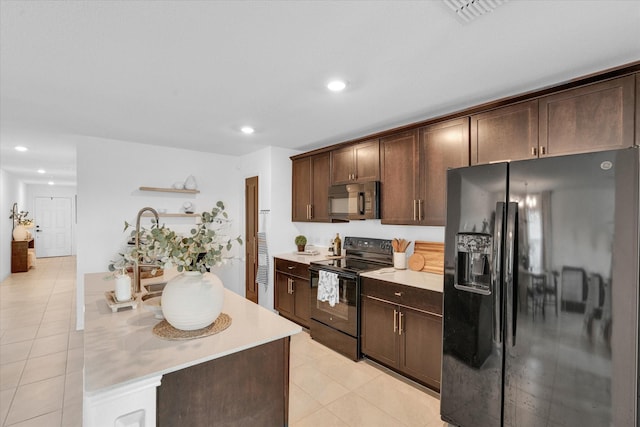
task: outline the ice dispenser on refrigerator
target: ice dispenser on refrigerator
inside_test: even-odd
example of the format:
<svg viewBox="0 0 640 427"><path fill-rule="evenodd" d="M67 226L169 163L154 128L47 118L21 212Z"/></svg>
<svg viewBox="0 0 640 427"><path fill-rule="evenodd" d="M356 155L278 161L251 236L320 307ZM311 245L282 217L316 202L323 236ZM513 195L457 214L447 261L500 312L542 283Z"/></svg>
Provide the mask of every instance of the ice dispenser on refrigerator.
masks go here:
<svg viewBox="0 0 640 427"><path fill-rule="evenodd" d="M485 295L491 295L491 290L490 284L491 276L490 272L492 239L491 234L480 233L458 233L456 237L457 255L456 273L454 286L458 289L478 293Z"/></svg>

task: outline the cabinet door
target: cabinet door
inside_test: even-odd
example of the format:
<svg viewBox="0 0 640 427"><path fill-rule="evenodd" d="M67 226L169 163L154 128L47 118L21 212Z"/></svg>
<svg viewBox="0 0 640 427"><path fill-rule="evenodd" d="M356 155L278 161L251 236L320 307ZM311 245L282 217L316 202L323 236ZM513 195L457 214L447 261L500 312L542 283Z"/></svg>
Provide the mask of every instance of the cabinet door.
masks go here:
<svg viewBox="0 0 640 427"><path fill-rule="evenodd" d="M442 325L440 317L407 308L402 308L400 325L402 339L400 340L401 346L400 369L416 379L439 390L440 386L442 341Z"/></svg>
<svg viewBox="0 0 640 427"><path fill-rule="evenodd" d="M355 164L354 175L355 180L359 182L372 181L376 181L380 179L380 153L378 140L374 140L367 142L361 143L354 146L354 160Z"/></svg>
<svg viewBox="0 0 640 427"><path fill-rule="evenodd" d="M397 329L396 316L396 305L391 304L362 295L362 311L361 340L362 352L373 359L392 367L398 367L398 335L397 330L393 330L395 325Z"/></svg>
<svg viewBox="0 0 640 427"><path fill-rule="evenodd" d="M289 281L291 277L276 271L275 276L275 291L274 293L275 297L274 306L277 311L287 317L294 315L294 297L290 290Z"/></svg>
<svg viewBox="0 0 640 427"><path fill-rule="evenodd" d="M417 183L418 179L417 168L417 131L411 131L381 139L381 193L380 200L381 224L417 224Z"/></svg>
<svg viewBox="0 0 640 427"><path fill-rule="evenodd" d="M294 313L302 325L308 328L310 323L310 284L308 280L306 281L295 277L292 285L294 294Z"/></svg>
<svg viewBox="0 0 640 427"><path fill-rule="evenodd" d="M558 155L629 147L634 144L634 130L635 76L631 75L570 90L540 98L540 143L541 155Z"/></svg>
<svg viewBox="0 0 640 427"><path fill-rule="evenodd" d="M422 225L444 226L446 217L446 169L469 166L469 118L465 117L425 127L420 130L419 164L420 174L420 200L418 216Z"/></svg>
<svg viewBox="0 0 640 427"><path fill-rule="evenodd" d="M486 164L491 162L534 158L538 157L538 100L511 105L471 116L471 164Z"/></svg>
<svg viewBox="0 0 640 427"><path fill-rule="evenodd" d="M323 153L311 157L312 183L312 194L311 201L310 220L317 222L329 222L328 199L328 191L330 184L330 153Z"/></svg>
<svg viewBox="0 0 640 427"><path fill-rule="evenodd" d="M635 73L636 83L636 89L635 100L636 104L635 106L636 116L635 121L636 125L635 134L635 145L640 146L640 73Z"/></svg>
<svg viewBox="0 0 640 427"><path fill-rule="evenodd" d="M297 159L292 161L292 221L309 221L309 208L311 197L311 157L304 157L306 158Z"/></svg>
<svg viewBox="0 0 640 427"><path fill-rule="evenodd" d="M335 185L338 184L342 184L352 182L352 175L354 172L354 151L352 146L347 147L331 151L330 157L331 159L331 184Z"/></svg>

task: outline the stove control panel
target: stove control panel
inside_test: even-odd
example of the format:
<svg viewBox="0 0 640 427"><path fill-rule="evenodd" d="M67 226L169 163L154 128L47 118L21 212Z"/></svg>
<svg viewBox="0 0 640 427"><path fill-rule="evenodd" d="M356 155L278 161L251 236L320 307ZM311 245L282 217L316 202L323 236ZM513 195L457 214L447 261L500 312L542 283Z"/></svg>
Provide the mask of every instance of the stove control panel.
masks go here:
<svg viewBox="0 0 640 427"><path fill-rule="evenodd" d="M369 253L384 254L388 254L392 255L393 251L391 241L392 240L370 238L350 237L345 237L344 244L343 246L345 250L349 250Z"/></svg>

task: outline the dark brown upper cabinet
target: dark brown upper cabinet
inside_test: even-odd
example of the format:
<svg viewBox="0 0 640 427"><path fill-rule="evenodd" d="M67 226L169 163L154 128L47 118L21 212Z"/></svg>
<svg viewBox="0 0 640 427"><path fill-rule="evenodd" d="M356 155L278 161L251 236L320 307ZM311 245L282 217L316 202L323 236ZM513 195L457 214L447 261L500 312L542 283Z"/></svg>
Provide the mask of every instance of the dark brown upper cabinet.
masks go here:
<svg viewBox="0 0 640 427"><path fill-rule="evenodd" d="M418 182L418 134L416 130L412 130L380 139L381 163L381 185L380 205L381 223L386 224L417 224Z"/></svg>
<svg viewBox="0 0 640 427"><path fill-rule="evenodd" d="M446 169L469 166L469 119L465 117L423 127L418 130L401 133L381 140L382 164L381 197L381 222L385 224L429 225L444 225L446 214Z"/></svg>
<svg viewBox="0 0 640 427"><path fill-rule="evenodd" d="M328 189L330 185L330 157L329 152L296 159L292 161L292 221L305 222L329 222L328 203Z"/></svg>
<svg viewBox="0 0 640 427"><path fill-rule="evenodd" d="M469 117L464 117L424 127L419 130L419 166L420 178L419 182L421 201L418 212L421 225L427 225L438 226L445 225L446 217L446 175L448 169L469 166Z"/></svg>
<svg viewBox="0 0 640 427"><path fill-rule="evenodd" d="M540 156L552 156L630 147L634 144L635 76L630 75L584 86L550 95L539 99L539 134Z"/></svg>
<svg viewBox="0 0 640 427"><path fill-rule="evenodd" d="M380 180L380 163L379 144L378 140L371 140L331 151L331 185L360 182Z"/></svg>
<svg viewBox="0 0 640 427"><path fill-rule="evenodd" d="M501 161L520 160L538 157L538 100L533 100L503 107L471 116L471 156L470 161L471 165L484 164Z"/></svg>

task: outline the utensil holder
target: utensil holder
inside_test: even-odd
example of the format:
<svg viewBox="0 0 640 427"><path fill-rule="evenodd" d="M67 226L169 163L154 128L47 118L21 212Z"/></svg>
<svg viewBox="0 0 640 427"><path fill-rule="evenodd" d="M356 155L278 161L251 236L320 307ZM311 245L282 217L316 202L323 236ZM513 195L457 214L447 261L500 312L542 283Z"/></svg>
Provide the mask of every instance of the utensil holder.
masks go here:
<svg viewBox="0 0 640 427"><path fill-rule="evenodd" d="M395 252L393 255L393 264L394 268L399 270L403 270L407 268L407 260L406 253L404 252Z"/></svg>

